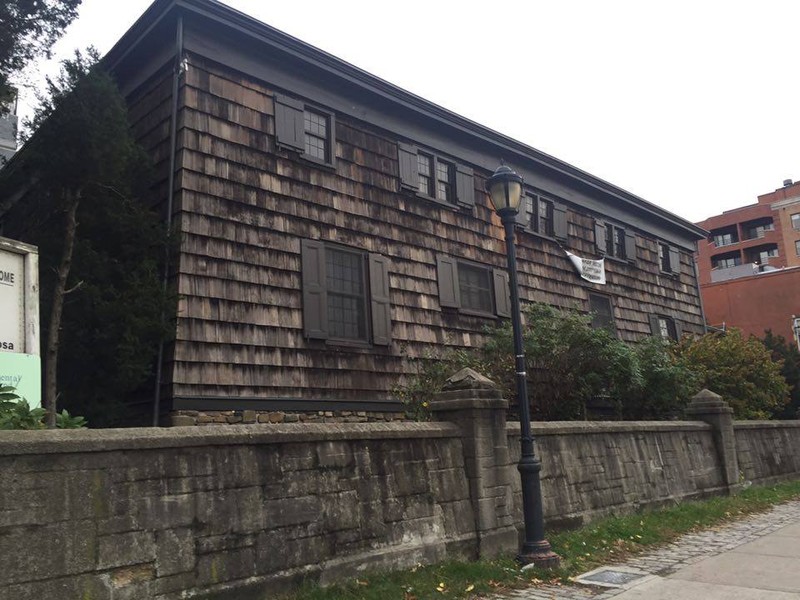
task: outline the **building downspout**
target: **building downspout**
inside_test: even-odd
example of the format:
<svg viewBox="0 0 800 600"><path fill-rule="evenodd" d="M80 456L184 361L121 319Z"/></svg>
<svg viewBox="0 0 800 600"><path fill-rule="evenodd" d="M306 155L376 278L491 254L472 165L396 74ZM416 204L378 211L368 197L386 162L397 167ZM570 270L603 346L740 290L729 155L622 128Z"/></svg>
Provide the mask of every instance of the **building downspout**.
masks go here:
<svg viewBox="0 0 800 600"><path fill-rule="evenodd" d="M176 49L173 73L172 99L170 129L170 154L167 197L166 218L166 226L169 240L172 235L172 219L176 161L178 102L180 79L185 70L183 55L183 17L178 14L176 32ZM156 428L159 424L161 397L161 386L163 367L164 348L165 344L163 338L158 345L152 424ZM162 286L165 294L168 287L171 243L168 243L165 253L165 259ZM166 320L165 312L162 308L161 321L162 327Z"/></svg>
<svg viewBox="0 0 800 600"><path fill-rule="evenodd" d="M696 285L701 311L701 315L703 323L703 334L708 333L708 329L707 322L705 315L704 305L702 297L701 284L700 286L697 264L697 259L696 261L693 254L692 258L692 262ZM699 251L698 253L698 260L699 258Z"/></svg>

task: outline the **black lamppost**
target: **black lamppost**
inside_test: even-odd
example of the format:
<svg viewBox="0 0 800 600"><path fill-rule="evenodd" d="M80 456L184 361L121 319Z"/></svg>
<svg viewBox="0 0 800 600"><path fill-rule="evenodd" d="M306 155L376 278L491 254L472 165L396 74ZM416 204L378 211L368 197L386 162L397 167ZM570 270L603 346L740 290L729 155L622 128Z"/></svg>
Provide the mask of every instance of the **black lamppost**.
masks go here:
<svg viewBox="0 0 800 600"><path fill-rule="evenodd" d="M554 553L544 535L544 530L540 479L541 463L535 455L530 422L530 413L527 389L526 366L523 346L514 237L516 219L522 195L522 177L505 165L500 165L487 182L486 187L496 211L504 224L507 256L507 264L511 297L511 314L514 342L517 395L520 413L521 435L521 455L518 465L521 481L525 538L517 558L520 563L549 568L558 566L561 557Z"/></svg>

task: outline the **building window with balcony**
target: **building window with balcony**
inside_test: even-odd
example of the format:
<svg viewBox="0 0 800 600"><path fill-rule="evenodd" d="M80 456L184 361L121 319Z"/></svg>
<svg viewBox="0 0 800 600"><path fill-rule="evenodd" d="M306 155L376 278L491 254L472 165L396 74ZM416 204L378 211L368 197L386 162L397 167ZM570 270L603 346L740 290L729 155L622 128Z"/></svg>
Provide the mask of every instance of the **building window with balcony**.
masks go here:
<svg viewBox="0 0 800 600"><path fill-rule="evenodd" d="M774 225L772 219L761 219L763 220L753 221L743 225L743 236L745 240L763 238L766 232L774 230Z"/></svg>
<svg viewBox="0 0 800 600"><path fill-rule="evenodd" d="M769 246L761 246L750 249L746 252L746 262L762 264L767 264L770 258L774 258L778 256L778 252L776 244Z"/></svg>
<svg viewBox="0 0 800 600"><path fill-rule="evenodd" d="M735 229L729 229L727 230L719 230L712 233L712 238L715 246L720 247L738 243L739 239Z"/></svg>
<svg viewBox="0 0 800 600"><path fill-rule="evenodd" d="M742 264L741 255L738 253L731 253L715 256L711 258L712 266L713 269L720 269L731 268Z"/></svg>

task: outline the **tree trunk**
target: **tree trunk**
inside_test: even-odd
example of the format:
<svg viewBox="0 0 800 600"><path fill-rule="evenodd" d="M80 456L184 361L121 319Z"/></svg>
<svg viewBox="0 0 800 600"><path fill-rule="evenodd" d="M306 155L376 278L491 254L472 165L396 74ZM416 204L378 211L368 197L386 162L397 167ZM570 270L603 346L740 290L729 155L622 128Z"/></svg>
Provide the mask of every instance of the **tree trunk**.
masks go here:
<svg viewBox="0 0 800 600"><path fill-rule="evenodd" d="M47 343L45 351L45 390L43 408L47 411L46 420L47 427L54 428L56 423L57 373L57 365L61 322L64 299L67 292L66 286L71 266L76 231L77 227L76 214L80 199L80 194L67 193L66 202L66 217L64 243L60 264L57 270L57 281L54 289Z"/></svg>

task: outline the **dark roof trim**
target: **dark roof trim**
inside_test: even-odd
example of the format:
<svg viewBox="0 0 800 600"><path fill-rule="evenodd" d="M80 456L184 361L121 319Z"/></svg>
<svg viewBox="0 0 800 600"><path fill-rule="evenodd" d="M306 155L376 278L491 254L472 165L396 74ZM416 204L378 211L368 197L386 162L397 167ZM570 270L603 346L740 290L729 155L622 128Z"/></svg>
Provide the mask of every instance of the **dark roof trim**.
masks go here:
<svg viewBox="0 0 800 600"><path fill-rule="evenodd" d="M510 158L510 152L526 160L532 160L556 172L566 175L685 231L699 239L707 237L705 230L678 216L627 191L547 154L441 107L291 36L215 0L156 0L102 60L112 71L161 20L169 17L174 10L181 9L235 29L261 42L315 66L409 109L496 146L500 155Z"/></svg>

